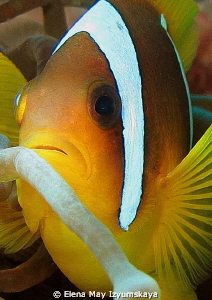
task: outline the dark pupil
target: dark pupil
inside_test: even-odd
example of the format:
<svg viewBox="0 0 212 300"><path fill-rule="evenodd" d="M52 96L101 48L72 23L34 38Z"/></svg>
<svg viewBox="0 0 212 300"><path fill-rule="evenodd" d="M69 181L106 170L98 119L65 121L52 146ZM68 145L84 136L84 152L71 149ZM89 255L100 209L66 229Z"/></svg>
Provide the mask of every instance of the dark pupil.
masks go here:
<svg viewBox="0 0 212 300"><path fill-rule="evenodd" d="M95 104L95 109L98 114L102 116L104 116L111 115L114 111L114 103L113 99L108 96L104 95L98 98Z"/></svg>

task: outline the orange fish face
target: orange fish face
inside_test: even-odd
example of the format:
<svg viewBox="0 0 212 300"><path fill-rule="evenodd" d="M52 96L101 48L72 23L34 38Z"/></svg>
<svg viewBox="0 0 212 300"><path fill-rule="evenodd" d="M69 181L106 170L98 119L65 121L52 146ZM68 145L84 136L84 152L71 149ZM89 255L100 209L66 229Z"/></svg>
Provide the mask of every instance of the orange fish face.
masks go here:
<svg viewBox="0 0 212 300"><path fill-rule="evenodd" d="M67 42L58 53L55 53L47 64L43 73L24 88L17 110L21 127L20 132L20 145L35 149L43 157L62 175L89 209L110 227L114 226L118 228L118 211L120 204L123 176L123 157L121 111L121 103L112 74L109 69L106 59L92 40L86 33L80 33Z"/></svg>

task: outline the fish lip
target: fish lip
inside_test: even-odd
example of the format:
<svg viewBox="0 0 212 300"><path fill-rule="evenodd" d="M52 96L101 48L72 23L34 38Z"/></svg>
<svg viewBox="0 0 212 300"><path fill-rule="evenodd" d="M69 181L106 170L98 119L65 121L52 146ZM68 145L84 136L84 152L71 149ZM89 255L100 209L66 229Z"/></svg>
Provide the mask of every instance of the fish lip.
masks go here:
<svg viewBox="0 0 212 300"><path fill-rule="evenodd" d="M59 148L54 146L46 145L39 145L37 146L32 148L32 149L41 150L49 150L56 151L68 156L68 154L66 152Z"/></svg>
<svg viewBox="0 0 212 300"><path fill-rule="evenodd" d="M60 152L68 156L69 156L69 148L75 147L81 154L83 152L71 141L69 141L60 136L56 133L52 132L41 131L37 132L37 131L31 133L21 141L20 146L21 146L32 149L39 150L51 150Z"/></svg>
<svg viewBox="0 0 212 300"><path fill-rule="evenodd" d="M68 140L61 137L58 133L46 131L35 131L21 139L20 146L22 146L31 149L44 151L49 150L57 152L67 157L68 160L72 161L72 157L71 153L74 148L82 160L84 167L84 174L81 173L80 177L87 179L91 176L92 171L92 167L91 160L87 147L86 147L77 141L73 140Z"/></svg>

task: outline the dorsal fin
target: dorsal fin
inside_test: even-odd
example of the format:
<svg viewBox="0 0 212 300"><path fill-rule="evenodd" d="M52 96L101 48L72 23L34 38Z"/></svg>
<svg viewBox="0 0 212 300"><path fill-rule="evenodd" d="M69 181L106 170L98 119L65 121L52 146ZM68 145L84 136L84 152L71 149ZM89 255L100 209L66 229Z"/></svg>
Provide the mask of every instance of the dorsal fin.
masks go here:
<svg viewBox="0 0 212 300"><path fill-rule="evenodd" d="M150 4L154 6L160 13L164 15L166 20L168 24L168 31L178 51L186 71L188 70L196 54L197 47L198 43L198 33L197 26L194 20L198 12L198 7L194 0L176 0L178 1L170 0L147 0Z"/></svg>

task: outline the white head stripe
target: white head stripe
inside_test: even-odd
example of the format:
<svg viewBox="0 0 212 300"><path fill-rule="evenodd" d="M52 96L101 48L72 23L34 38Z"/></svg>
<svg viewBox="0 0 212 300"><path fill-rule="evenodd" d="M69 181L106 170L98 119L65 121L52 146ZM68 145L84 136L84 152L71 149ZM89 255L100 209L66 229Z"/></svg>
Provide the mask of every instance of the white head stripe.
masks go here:
<svg viewBox="0 0 212 300"><path fill-rule="evenodd" d="M119 220L122 228L126 230L134 219L140 202L140 198L142 194L142 184L144 157L144 121L142 100L141 87L141 78L139 70L136 52L128 30L120 15L117 11L110 3L105 0L100 0L72 27L62 39L54 51L55 52L71 37L75 34L83 31L88 33L99 47L107 59L114 76L122 102L122 114L125 157L125 169L121 208Z"/></svg>

